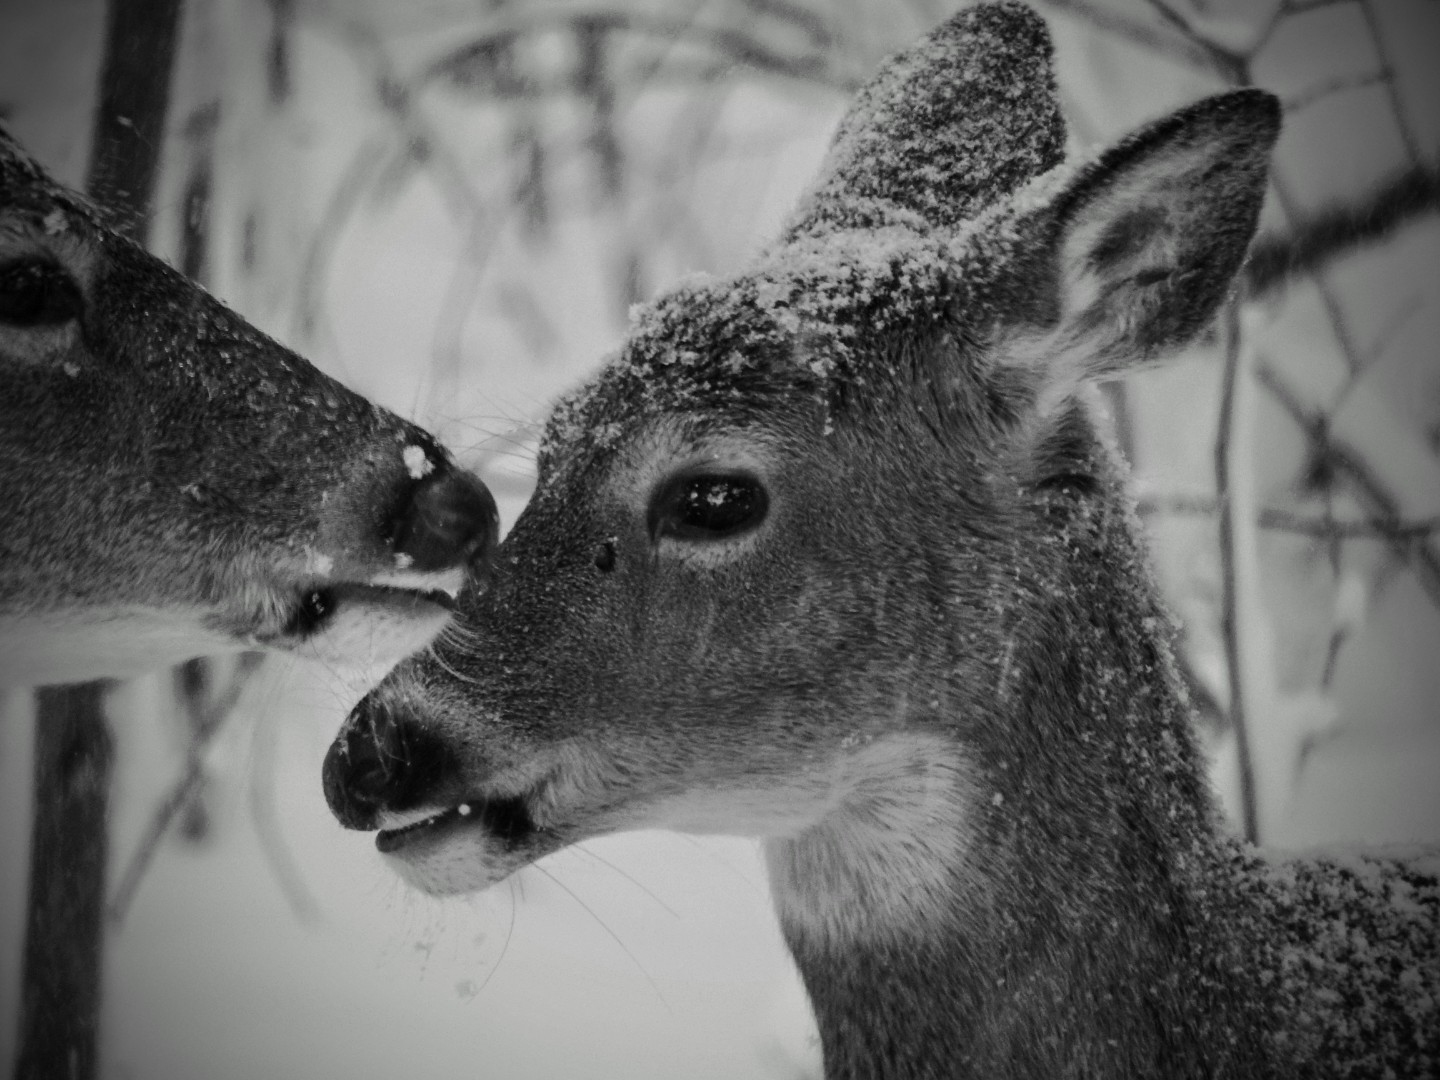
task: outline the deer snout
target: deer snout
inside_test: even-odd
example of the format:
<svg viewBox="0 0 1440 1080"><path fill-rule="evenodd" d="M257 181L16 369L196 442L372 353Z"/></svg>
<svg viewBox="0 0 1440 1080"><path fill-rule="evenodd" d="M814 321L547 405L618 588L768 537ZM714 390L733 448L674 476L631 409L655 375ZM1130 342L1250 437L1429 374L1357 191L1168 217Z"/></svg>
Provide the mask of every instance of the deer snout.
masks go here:
<svg viewBox="0 0 1440 1080"><path fill-rule="evenodd" d="M497 544L499 520L495 501L487 487L477 478L466 472L450 469L442 469L432 473L418 484L394 521L392 547L395 554L404 557L407 569L418 571L439 570L461 565L476 573L484 569Z"/></svg>
<svg viewBox="0 0 1440 1080"><path fill-rule="evenodd" d="M369 830L381 827L385 815L402 813L427 805L455 772L453 757L441 740L401 712L377 692L362 698L328 751L322 768L323 788L331 810L342 825L350 829Z"/></svg>

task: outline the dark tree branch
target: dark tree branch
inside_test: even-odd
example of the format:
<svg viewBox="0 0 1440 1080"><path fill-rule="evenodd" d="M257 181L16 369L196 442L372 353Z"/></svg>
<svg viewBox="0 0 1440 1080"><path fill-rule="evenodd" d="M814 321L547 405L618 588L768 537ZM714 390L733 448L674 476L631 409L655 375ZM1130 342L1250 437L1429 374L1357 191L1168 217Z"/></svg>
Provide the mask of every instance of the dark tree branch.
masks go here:
<svg viewBox="0 0 1440 1080"><path fill-rule="evenodd" d="M103 888L108 850L107 814L114 745L103 712L103 684L91 683L39 691L35 756L35 813L31 836L30 877L21 990L19 1053L14 1075L17 1080L52 1080L57 1077L85 1080L96 1075L101 986Z"/></svg>
<svg viewBox="0 0 1440 1080"><path fill-rule="evenodd" d="M1357 202L1336 203L1310 213L1296 214L1286 234L1269 233L1261 236L1253 244L1246 274L1247 287L1253 296L1267 296L1296 278L1316 272L1347 253L1384 239L1405 223L1424 214L1440 210L1440 171L1419 166L1407 169L1377 186L1367 197Z"/></svg>
<svg viewBox="0 0 1440 1080"><path fill-rule="evenodd" d="M38 699L35 802L16 1080L88 1080L96 1074L103 954L103 909L108 841L107 811L113 749L103 709L102 684L43 690ZM145 241L169 98L169 84L179 27L180 0L113 0L109 7L87 186L90 195L109 207L120 230L141 243Z"/></svg>

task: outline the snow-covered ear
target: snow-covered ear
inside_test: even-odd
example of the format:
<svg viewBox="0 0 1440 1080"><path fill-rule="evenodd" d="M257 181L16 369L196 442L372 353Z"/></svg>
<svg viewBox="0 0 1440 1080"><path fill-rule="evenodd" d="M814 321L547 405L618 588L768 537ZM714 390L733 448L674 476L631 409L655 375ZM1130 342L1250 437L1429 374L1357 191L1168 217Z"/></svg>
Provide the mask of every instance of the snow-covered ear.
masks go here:
<svg viewBox="0 0 1440 1080"><path fill-rule="evenodd" d="M906 50L894 55L860 91L840 124L819 177L786 230L781 243L838 232L900 225L919 231L955 228L1062 161L1065 136L1053 75L1051 45L1045 22L1022 3L1000 2L966 8Z"/></svg>
<svg viewBox="0 0 1440 1080"><path fill-rule="evenodd" d="M1025 288L1045 290L1050 295L1029 298L1028 310L1047 313L1042 327L1015 326L1004 361L1040 369L1042 401L1053 405L1084 379L1107 377L1184 345L1208 325L1229 292L1253 235L1265 190L1270 152L1279 133L1280 107L1275 97L1260 90L1242 90L1202 100L1135 133L1079 172L1034 218L1040 235L1038 249L1024 256Z"/></svg>

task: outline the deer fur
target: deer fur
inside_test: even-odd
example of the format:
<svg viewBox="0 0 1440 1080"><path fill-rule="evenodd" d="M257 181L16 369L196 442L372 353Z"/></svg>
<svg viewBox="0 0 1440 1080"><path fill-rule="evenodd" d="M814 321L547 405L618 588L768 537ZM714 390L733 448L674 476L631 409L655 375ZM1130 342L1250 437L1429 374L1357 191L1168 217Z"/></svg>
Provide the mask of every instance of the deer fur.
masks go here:
<svg viewBox="0 0 1440 1080"><path fill-rule="evenodd" d="M47 683L125 674L204 653L270 647L340 663L392 662L426 644L449 619L450 598L493 548L497 523L493 498L477 479L460 471L430 435L354 394L251 327L192 283L108 227L101 211L51 178L0 128L0 587L0 685Z"/></svg>
<svg viewBox="0 0 1440 1080"><path fill-rule="evenodd" d="M1018 3L969 7L880 70L842 123L820 179L776 244L736 277L690 281L644 308L615 359L554 411L541 450L537 491L500 549L489 590L462 596L457 630L394 671L353 713L325 761L325 791L342 824L371 830L401 875L433 894L484 888L564 845L622 829L663 827L761 837L780 925L815 1008L827 1078L1423 1077L1440 1075L1440 859L1354 856L1271 861L1229 835L1214 803L1121 464L1091 414L1090 384L1160 358L1204 330L1229 295L1259 213L1280 112L1272 96L1253 89L1204 100L1146 127L1088 164L1068 170L1044 24Z"/></svg>

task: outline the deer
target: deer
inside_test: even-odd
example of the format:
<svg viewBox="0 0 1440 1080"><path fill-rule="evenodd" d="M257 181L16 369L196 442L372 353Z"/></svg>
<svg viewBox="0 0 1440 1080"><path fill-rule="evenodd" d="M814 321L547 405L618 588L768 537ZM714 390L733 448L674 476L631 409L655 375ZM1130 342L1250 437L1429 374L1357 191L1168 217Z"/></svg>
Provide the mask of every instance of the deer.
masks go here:
<svg viewBox="0 0 1440 1080"><path fill-rule="evenodd" d="M273 650L352 667L390 664L426 645L452 618L453 598L493 553L499 528L494 498L479 479L461 469L430 434L356 394L264 335L189 280L115 230L101 209L56 181L0 128L0 593L0 685L42 685L130 675L197 656L249 649Z"/></svg>
<svg viewBox="0 0 1440 1080"><path fill-rule="evenodd" d="M1281 111L1272 94L1244 88L1201 100L1152 122L1082 165L1067 164L1048 30L1026 6L1007 2L969 7L882 66L842 119L818 176L775 242L736 275L687 279L637 312L623 345L548 418L532 497L499 548L484 588L461 593L455 626L383 679L350 713L323 761L323 791L342 826L375 832L375 847L406 881L435 896L485 889L562 847L627 829L736 834L759 839L780 929L812 1003L827 1079L1440 1076L1440 856L1424 851L1291 855L1260 852L1228 831L1211 790L1173 649L1174 627L1153 582L1123 464L1097 411L1095 383L1162 360L1206 331L1231 296L1261 209Z"/></svg>

